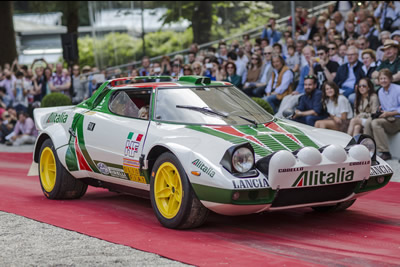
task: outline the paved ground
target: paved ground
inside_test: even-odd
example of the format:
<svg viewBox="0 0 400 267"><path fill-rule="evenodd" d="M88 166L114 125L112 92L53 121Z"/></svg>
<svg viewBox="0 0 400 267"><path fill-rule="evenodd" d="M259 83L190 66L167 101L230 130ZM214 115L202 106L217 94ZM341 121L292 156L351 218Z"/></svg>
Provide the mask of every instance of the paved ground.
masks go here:
<svg viewBox="0 0 400 267"><path fill-rule="evenodd" d="M102 240L39 222L19 216L0 211L0 256L0 266L111 266L184 266L185 264L164 258L158 255L137 250L126 246L115 244ZM33 145L26 145L19 147L11 147L0 144L0 152L29 152L33 151ZM387 161L395 171L395 175L392 181L400 182L400 164L398 159Z"/></svg>

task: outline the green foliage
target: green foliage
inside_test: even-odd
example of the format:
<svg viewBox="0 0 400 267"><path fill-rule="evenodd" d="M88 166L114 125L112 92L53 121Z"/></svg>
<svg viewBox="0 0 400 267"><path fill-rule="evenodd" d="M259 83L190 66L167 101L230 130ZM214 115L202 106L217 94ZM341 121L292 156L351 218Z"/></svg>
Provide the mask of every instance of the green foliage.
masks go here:
<svg viewBox="0 0 400 267"><path fill-rule="evenodd" d="M264 100L265 99L254 97L252 97L253 102L254 101L265 110L269 113L273 115L274 115L274 112L272 108L269 104L269 103Z"/></svg>
<svg viewBox="0 0 400 267"><path fill-rule="evenodd" d="M143 55L141 39L136 39L125 33L109 33L101 39L99 37L96 42L96 50L94 46L93 38L87 36L83 38L78 39L79 56L80 60L79 61L81 66L87 65L94 66L95 62L94 53L97 52L99 63L102 67L113 66L139 60ZM145 43L146 55L152 57L166 54L188 48L192 41L192 32L190 28L184 32L178 33L171 31L162 31L145 34Z"/></svg>
<svg viewBox="0 0 400 267"><path fill-rule="evenodd" d="M67 96L61 93L59 93L55 92L57 93L52 93L47 95L43 98L41 103L41 107L46 107L65 106L72 105L71 99Z"/></svg>

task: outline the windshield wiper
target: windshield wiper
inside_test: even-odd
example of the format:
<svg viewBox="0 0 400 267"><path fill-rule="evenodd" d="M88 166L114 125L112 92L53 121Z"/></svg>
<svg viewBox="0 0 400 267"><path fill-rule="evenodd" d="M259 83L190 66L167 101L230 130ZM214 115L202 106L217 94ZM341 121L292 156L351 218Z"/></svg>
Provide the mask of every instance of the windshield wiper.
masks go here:
<svg viewBox="0 0 400 267"><path fill-rule="evenodd" d="M253 124L254 124L254 125L257 129L257 122L256 121L245 117L240 115L235 115L237 116L244 120L245 120Z"/></svg>
<svg viewBox="0 0 400 267"><path fill-rule="evenodd" d="M205 107L188 106L184 105L176 105L176 108L181 108L193 110L205 113L208 113L220 116L225 118L229 116L221 112L212 110L212 109Z"/></svg>

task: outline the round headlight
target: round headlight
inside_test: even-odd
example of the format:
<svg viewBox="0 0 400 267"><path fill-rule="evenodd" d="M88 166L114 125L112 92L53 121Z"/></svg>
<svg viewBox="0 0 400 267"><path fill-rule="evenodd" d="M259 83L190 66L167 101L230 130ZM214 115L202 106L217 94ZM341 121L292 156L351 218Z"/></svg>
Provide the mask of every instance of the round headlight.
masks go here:
<svg viewBox="0 0 400 267"><path fill-rule="evenodd" d="M234 152L232 158L232 164L235 170L241 173L243 173L247 172L253 168L254 162L254 156L251 150L245 147L241 147Z"/></svg>
<svg viewBox="0 0 400 267"><path fill-rule="evenodd" d="M370 138L365 138L361 140L360 144L363 145L369 150L371 158L372 158L375 153L376 146L375 148L375 142Z"/></svg>

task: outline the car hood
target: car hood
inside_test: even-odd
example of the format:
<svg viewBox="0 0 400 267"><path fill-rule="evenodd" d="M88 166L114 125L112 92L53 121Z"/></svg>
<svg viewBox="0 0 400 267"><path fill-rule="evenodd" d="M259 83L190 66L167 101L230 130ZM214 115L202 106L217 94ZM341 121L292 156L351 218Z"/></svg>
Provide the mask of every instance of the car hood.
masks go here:
<svg viewBox="0 0 400 267"><path fill-rule="evenodd" d="M316 130L314 127L303 127L299 125L294 126L292 122L289 122L277 119L271 122L257 125L257 127L250 125L227 126L207 125L189 125L185 127L225 140L233 144L239 144L247 142L251 144L254 149L257 158L266 156L276 151L283 150L294 151L300 148L308 146L318 148L325 145L325 142L319 140L322 138L321 129ZM345 147L350 139L344 138L347 141L342 141L343 137L336 139L336 141L340 140L339 144ZM328 131L329 134L330 144L335 143L335 139L331 137L333 131Z"/></svg>

